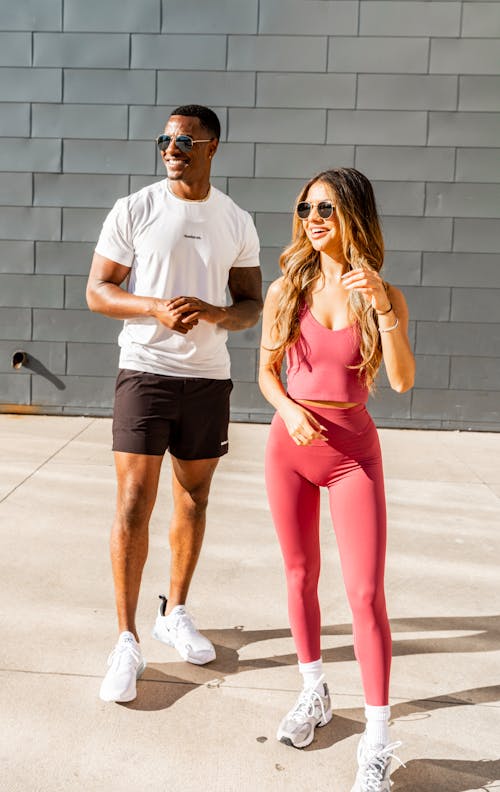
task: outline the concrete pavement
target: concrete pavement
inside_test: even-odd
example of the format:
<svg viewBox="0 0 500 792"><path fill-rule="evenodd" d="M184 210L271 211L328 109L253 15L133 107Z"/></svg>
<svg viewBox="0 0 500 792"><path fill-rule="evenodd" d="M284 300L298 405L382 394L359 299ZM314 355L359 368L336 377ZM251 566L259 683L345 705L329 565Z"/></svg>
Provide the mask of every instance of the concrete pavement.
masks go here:
<svg viewBox="0 0 500 792"><path fill-rule="evenodd" d="M98 689L116 634L107 539L115 503L109 419L0 415L0 487L2 624L0 649L1 701L0 788L6 792L202 792L350 792L356 768L355 753L363 718L359 672L353 656L349 611L344 593L333 531L323 502L322 530L323 568L321 583L324 661L334 700L335 718L305 751L290 749L274 740L277 723L293 702L300 685L288 624L282 565L267 506L263 484L263 453L268 426L232 424L229 455L222 460L214 480L205 544L188 603L199 627L216 643L217 660L204 668L180 662L174 651L149 637L160 594L167 589L167 529L171 507L168 460L164 464L159 499L152 519L149 559L145 570L138 619L147 667L135 701L127 705L105 704L98 699ZM394 792L468 792L500 786L500 603L498 561L500 556L500 435L388 430L380 430L385 463L390 527L386 590L394 640L391 737L404 741L400 754L408 768L393 768Z"/></svg>

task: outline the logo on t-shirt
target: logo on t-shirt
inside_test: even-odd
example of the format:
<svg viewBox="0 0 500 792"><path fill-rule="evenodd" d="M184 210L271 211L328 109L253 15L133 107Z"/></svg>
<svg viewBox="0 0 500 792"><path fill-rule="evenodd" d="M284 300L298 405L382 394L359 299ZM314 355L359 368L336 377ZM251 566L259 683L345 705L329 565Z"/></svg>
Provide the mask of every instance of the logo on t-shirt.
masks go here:
<svg viewBox="0 0 500 792"><path fill-rule="evenodd" d="M202 239L202 237L198 235L190 234L184 234L185 239L186 238L193 239Z"/></svg>

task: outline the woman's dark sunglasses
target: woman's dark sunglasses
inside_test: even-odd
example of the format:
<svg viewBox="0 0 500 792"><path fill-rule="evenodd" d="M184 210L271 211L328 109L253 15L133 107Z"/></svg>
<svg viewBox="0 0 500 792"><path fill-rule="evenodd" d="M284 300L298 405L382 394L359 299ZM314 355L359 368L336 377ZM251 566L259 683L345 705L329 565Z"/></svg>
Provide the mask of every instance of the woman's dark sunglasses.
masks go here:
<svg viewBox="0 0 500 792"><path fill-rule="evenodd" d="M157 145L160 151L166 151L173 139L176 147L181 151L186 153L192 151L193 147L195 143L204 143L209 142L214 138L198 140L194 140L191 136L183 134L179 135L174 135L162 134L156 138Z"/></svg>
<svg viewBox="0 0 500 792"><path fill-rule="evenodd" d="M335 208L331 201L321 201L316 204L306 201L302 201L297 204L296 211L299 218L304 220L308 218L314 206L316 206L318 215L323 219L327 219L331 217L335 209Z"/></svg>

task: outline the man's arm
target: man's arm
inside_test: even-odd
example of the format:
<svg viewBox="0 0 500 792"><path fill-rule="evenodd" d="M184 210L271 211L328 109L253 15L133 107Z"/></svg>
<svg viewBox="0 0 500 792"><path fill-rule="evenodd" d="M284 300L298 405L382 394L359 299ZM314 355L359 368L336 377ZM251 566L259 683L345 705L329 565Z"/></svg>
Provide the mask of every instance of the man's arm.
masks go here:
<svg viewBox="0 0 500 792"><path fill-rule="evenodd" d="M88 306L91 311L98 312L115 319L154 318L169 329L185 334L199 322L197 317L187 318L184 311L176 310L172 305L176 300L162 300L152 297L133 295L124 290L120 287L130 273L130 268L95 253L93 259L86 292Z"/></svg>
<svg viewBox="0 0 500 792"><path fill-rule="evenodd" d="M184 296L176 298L171 301L171 309L185 313L186 320L199 319L215 324L229 331L237 331L251 327L257 323L263 307L262 294L262 280L260 267L235 267L230 269L228 284L233 303L229 306L215 306L195 297Z"/></svg>

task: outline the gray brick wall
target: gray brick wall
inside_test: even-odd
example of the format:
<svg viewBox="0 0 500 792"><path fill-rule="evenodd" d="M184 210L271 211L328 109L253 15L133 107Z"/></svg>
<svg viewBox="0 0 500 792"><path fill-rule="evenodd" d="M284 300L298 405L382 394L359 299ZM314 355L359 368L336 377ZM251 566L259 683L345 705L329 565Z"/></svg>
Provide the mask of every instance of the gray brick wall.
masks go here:
<svg viewBox="0 0 500 792"><path fill-rule="evenodd" d="M372 178L382 216L387 247L385 277L405 291L411 314L410 333L418 364L415 390L402 396L392 392L383 371L371 409L380 426L500 429L500 377L500 2L384 0L248 0L243 4L219 0L107 0L16 0L0 1L0 410L110 414L119 323L87 312L83 293L93 248L103 218L115 199L163 177L163 168L151 142L176 104L198 101L213 106L221 118L222 140L214 165L214 183L254 215L261 239L264 288L277 276L280 250L289 240L293 200L304 179L329 166L355 166ZM256 386L260 326L230 336L234 420L268 421L272 412ZM30 357L29 367L14 372L10 360L15 349L24 349Z"/></svg>

